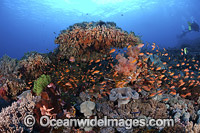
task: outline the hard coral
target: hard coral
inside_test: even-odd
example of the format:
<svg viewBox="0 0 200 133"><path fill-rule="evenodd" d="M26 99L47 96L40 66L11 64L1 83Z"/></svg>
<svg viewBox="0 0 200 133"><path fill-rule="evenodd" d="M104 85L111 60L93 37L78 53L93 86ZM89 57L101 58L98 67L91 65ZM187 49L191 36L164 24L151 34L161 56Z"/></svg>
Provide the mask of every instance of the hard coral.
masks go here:
<svg viewBox="0 0 200 133"><path fill-rule="evenodd" d="M92 114L92 109L93 111L95 107L95 103L90 101L86 101L84 102L80 105L80 109L81 113L84 113L84 116L88 117L89 115L89 117L92 116L93 112Z"/></svg>
<svg viewBox="0 0 200 133"><path fill-rule="evenodd" d="M0 88L7 88L6 91L7 94L9 95L16 96L18 92L20 92L25 86L25 82L22 80L20 78L18 68L19 70L19 65L17 60L15 59L13 59L6 55L4 55L0 60Z"/></svg>
<svg viewBox="0 0 200 133"><path fill-rule="evenodd" d="M16 59L13 59L6 55L4 55L0 60L0 75L4 75L4 76L9 74L12 75L17 73L18 65L18 63Z"/></svg>
<svg viewBox="0 0 200 133"><path fill-rule="evenodd" d="M2 109L2 112L0 114L0 132L31 132L33 128L29 128L24 125L24 120L25 116L29 115L33 115L33 110L35 106L36 97L34 97L30 94L25 98L23 98L19 101L12 103L12 105L6 108Z"/></svg>
<svg viewBox="0 0 200 133"><path fill-rule="evenodd" d="M18 93L19 92L23 90L23 89L26 85L24 81L22 80L14 79L16 80L12 79L14 80L7 80L7 82L6 82L9 89L10 89L9 92L12 96L16 96Z"/></svg>
<svg viewBox="0 0 200 133"><path fill-rule="evenodd" d="M200 124L193 123L191 120L187 125L186 124L185 131L188 133L199 133L200 131Z"/></svg>
<svg viewBox="0 0 200 133"><path fill-rule="evenodd" d="M84 57L88 60L93 59L98 56L98 58L100 58L105 55L110 53L109 52L110 48L113 47L121 48L127 46L128 43L133 46L139 43L139 39L133 34L129 34L119 29L114 25L111 23L107 22L101 22L97 23L91 22L92 23L83 22L85 23L81 23L75 24L69 28L70 29L64 31L59 35L55 41L56 44L59 44L59 53L58 53L61 58L65 58L69 59L72 55L73 56L79 60ZM91 56L94 55L96 56Z"/></svg>
<svg viewBox="0 0 200 133"><path fill-rule="evenodd" d="M6 94L11 96L15 96L14 97L21 91L26 87L25 81L11 76L12 75L8 75L2 78L4 79L0 81L1 82L0 84L0 88L4 88L5 91L6 89Z"/></svg>
<svg viewBox="0 0 200 133"><path fill-rule="evenodd" d="M33 53L35 54L32 54L27 58L24 59L19 62L20 69L19 67L19 69L22 74L29 79L34 79L38 78L41 74L43 74L44 71L47 65L49 65L51 62L49 58L43 55L37 53Z"/></svg>

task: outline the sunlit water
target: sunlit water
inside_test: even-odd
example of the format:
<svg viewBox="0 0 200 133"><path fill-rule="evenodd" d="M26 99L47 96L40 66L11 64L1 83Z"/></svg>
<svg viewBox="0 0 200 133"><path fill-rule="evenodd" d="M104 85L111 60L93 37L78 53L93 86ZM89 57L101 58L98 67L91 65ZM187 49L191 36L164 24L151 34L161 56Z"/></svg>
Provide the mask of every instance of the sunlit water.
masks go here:
<svg viewBox="0 0 200 133"><path fill-rule="evenodd" d="M78 22L87 21L96 21L100 20L107 21L113 21L118 24L116 25L129 32L134 31L138 35L142 36L142 40L152 43L153 42L157 43L159 46L168 47L176 46L177 42L178 42L177 35L181 33L183 26L187 28L187 22L194 20L200 24L199 0L161 0L163 1L155 0L1 0L0 5L0 19L1 17L0 26L0 41L1 47L0 56L7 54L12 57L21 58L25 52L30 51L46 52L51 51L57 46L54 42L55 37L59 34L60 30L67 28L68 26ZM187 36L189 38L197 38L200 34L194 32Z"/></svg>

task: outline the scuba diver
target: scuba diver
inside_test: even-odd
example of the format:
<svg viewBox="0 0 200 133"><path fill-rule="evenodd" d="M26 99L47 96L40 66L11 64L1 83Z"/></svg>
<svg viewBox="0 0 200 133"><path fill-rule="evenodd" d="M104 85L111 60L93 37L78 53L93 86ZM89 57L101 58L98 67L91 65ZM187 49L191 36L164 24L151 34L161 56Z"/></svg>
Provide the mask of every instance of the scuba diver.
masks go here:
<svg viewBox="0 0 200 133"><path fill-rule="evenodd" d="M180 38L184 37L186 34L192 31L200 32L199 31L199 26L194 20L192 23L188 22L188 27L189 28L185 29L184 30L180 36L178 37Z"/></svg>

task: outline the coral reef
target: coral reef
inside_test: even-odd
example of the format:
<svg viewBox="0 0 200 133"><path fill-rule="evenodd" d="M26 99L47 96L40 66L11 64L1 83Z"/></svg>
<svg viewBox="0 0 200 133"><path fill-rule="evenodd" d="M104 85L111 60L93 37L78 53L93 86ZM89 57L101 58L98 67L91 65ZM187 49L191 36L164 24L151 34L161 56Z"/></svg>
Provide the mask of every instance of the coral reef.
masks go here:
<svg viewBox="0 0 200 133"><path fill-rule="evenodd" d="M68 29L63 31L55 41L56 44L59 44L59 51L58 53L61 58L65 58L68 59L72 56L78 59L75 60L82 60L90 61L91 59L96 60L96 59L100 59L109 54L109 50L113 47L120 48L127 46L127 44L129 44L133 46L139 43L140 39L133 34L129 34L119 29L115 26L117 24L113 24L109 22L102 22L92 23L94 22L89 23L85 22L87 23L79 23L75 24Z"/></svg>
<svg viewBox="0 0 200 133"><path fill-rule="evenodd" d="M166 49L160 50L158 46L154 43L151 45L152 49L149 49L149 44L145 46L137 36L132 32L129 33L117 27L115 23L99 21L97 22L90 22L77 23L62 31L54 42L59 45L54 51L47 54L40 54L36 52L27 52L21 60L12 59L5 55L0 61L0 96L1 108L8 106L12 103L13 104L0 112L0 132L76 132L122 132L187 132L199 133L200 110L199 69L199 57L195 55L184 55L183 49L175 50ZM53 128L40 126L40 117L46 115L51 119L66 119L74 118L78 119L85 118L91 119L95 116L101 118L105 117L118 119L141 118L148 120L152 118L157 119L173 118L175 121L175 126L171 127L134 127L130 130L125 127L71 127L57 127ZM36 122L33 128L25 127L22 122L26 114L33 114L36 119Z"/></svg>
<svg viewBox="0 0 200 133"><path fill-rule="evenodd" d="M26 86L26 85L25 81L11 76L6 76L8 77L2 77L4 78L1 85L0 86L0 90L4 92L4 96L3 94L4 97L10 96L11 97L16 97L18 93L22 91ZM0 95L2 96L1 94Z"/></svg>
<svg viewBox="0 0 200 133"><path fill-rule="evenodd" d="M26 87L26 85L24 81L25 80L13 79L9 80L7 79L6 83L8 90L9 93L7 93L13 96L15 96Z"/></svg>
<svg viewBox="0 0 200 133"><path fill-rule="evenodd" d="M25 59L19 61L19 68L20 66L19 70L22 74L24 77L28 77L28 79L32 80L36 79L41 75L43 74L46 67L48 65L51 63L50 59L44 55L38 53L34 53L32 54L26 58L23 58Z"/></svg>
<svg viewBox="0 0 200 133"><path fill-rule="evenodd" d="M26 87L25 81L21 79L21 77L18 70L19 69L19 65L17 59L13 59L6 55L4 55L0 60L0 83L1 97L4 97L4 99L7 99L8 95L16 97L15 96Z"/></svg>
<svg viewBox="0 0 200 133"><path fill-rule="evenodd" d="M17 74L16 71L17 73L18 65L18 61L15 59L13 59L6 55L4 55L0 60L0 75L4 75L2 76L8 75L12 75Z"/></svg>

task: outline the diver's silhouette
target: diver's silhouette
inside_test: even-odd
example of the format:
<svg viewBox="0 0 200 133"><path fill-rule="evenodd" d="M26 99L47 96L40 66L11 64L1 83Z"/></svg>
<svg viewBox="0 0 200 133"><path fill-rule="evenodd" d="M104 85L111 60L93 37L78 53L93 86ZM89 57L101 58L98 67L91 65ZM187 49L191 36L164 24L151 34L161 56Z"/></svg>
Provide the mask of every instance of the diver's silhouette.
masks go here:
<svg viewBox="0 0 200 133"><path fill-rule="evenodd" d="M192 31L200 32L199 31L199 26L194 20L192 23L188 22L188 28L184 30L180 36L177 37L181 38L184 37L186 34Z"/></svg>

